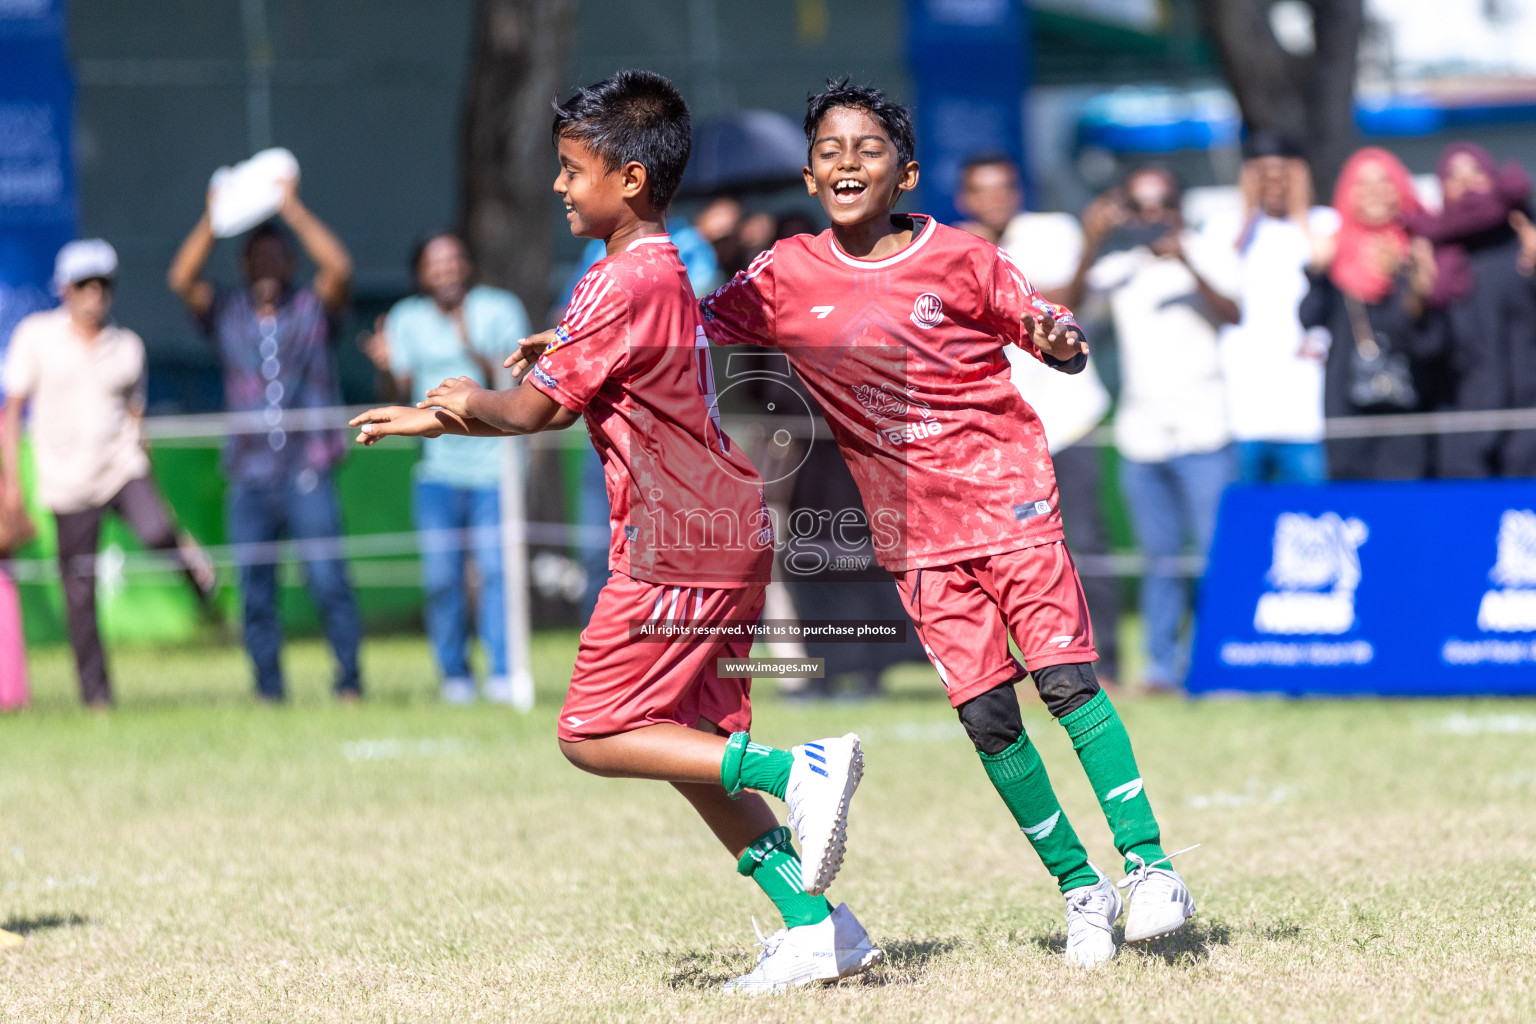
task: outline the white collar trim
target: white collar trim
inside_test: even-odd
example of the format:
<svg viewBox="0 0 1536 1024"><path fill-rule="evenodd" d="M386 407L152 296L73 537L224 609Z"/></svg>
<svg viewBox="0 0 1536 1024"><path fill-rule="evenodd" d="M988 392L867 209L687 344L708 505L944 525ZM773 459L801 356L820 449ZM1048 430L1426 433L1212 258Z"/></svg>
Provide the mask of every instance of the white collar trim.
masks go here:
<svg viewBox="0 0 1536 1024"><path fill-rule="evenodd" d="M633 241L626 246L625 251L631 251L639 246L647 244L653 244L670 243L671 239L670 233L665 233L661 234L644 236Z"/></svg>
<svg viewBox="0 0 1536 1024"><path fill-rule="evenodd" d="M882 260L874 261L852 257L843 251L837 244L835 238L829 237L828 241L834 255L845 264L863 270L876 270L888 268L912 255L935 233L937 222L933 217L925 215L927 224L906 248L894 255Z"/></svg>

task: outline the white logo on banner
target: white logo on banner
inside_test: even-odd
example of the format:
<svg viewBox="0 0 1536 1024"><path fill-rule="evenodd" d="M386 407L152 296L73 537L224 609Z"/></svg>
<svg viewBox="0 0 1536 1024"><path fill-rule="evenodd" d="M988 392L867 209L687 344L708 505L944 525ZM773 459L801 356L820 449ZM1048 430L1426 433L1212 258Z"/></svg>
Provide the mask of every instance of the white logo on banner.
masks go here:
<svg viewBox="0 0 1536 1024"><path fill-rule="evenodd" d="M1536 632L1536 510L1511 510L1502 513L1496 545L1496 563L1488 575L1497 588L1488 590L1480 603L1477 622L1479 629L1485 632Z"/></svg>
<svg viewBox="0 0 1536 1024"><path fill-rule="evenodd" d="M1277 517L1273 545L1273 562L1267 577L1274 590L1259 597L1253 625L1260 634L1343 634L1355 624L1354 596L1361 579L1361 568L1357 550L1369 537L1367 525L1357 518L1344 519L1330 511L1314 518L1304 513L1282 513Z"/></svg>

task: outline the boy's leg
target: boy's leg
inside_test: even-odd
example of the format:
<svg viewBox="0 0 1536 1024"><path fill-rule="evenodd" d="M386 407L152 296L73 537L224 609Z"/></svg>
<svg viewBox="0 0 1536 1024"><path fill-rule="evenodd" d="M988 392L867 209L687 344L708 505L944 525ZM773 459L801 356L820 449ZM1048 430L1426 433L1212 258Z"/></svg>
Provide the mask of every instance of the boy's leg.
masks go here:
<svg viewBox="0 0 1536 1024"><path fill-rule="evenodd" d="M995 603L981 588L968 564L916 570L897 574L897 589L927 651L996 791L1063 892L1096 882L1099 877L1061 808L1037 752L1025 734L1013 685L1024 672L1009 652L1006 630Z"/></svg>
<svg viewBox="0 0 1536 1024"><path fill-rule="evenodd" d="M819 923L829 917L833 909L824 895L809 895L804 889L799 858L793 848L789 828L780 826L766 802L754 792L733 800L719 784L672 783L690 803L737 862L737 872L753 879L778 910L787 928Z"/></svg>
<svg viewBox="0 0 1536 1024"><path fill-rule="evenodd" d="M815 893L826 889L841 864L846 834L847 805L862 773L862 755L852 734L784 751L750 741L744 729L751 716L744 685L734 680L735 698L728 708L717 694L703 707L717 657L726 651L720 640L676 640L636 630L644 624L675 620L697 623L754 621L762 604L762 587L720 590L652 585L615 572L604 587L581 644L558 730L562 751L575 765L595 774L722 787L733 796L746 788L768 793L787 801L791 825L802 840L806 890ZM707 713L724 728L739 730L729 737L707 734L692 727Z"/></svg>
<svg viewBox="0 0 1536 1024"><path fill-rule="evenodd" d="M1162 857L1157 823L1150 807L1125 728L1108 697L1100 688L1091 663L1095 658L1092 627L1079 579L1065 545L1059 542L992 556L984 560L983 585L994 594L1049 712L1066 728L1113 832L1116 847L1133 867L1132 855L1151 861Z"/></svg>

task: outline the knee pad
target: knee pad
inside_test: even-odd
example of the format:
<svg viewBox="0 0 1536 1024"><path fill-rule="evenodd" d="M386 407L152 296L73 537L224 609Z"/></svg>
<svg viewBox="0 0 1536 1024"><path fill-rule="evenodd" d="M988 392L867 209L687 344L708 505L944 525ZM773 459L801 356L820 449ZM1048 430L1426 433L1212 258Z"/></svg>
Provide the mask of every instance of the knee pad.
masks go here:
<svg viewBox="0 0 1536 1024"><path fill-rule="evenodd" d="M1038 692L1053 718L1059 719L1078 709L1094 697L1100 690L1092 663L1074 663L1042 667L1032 673Z"/></svg>
<svg viewBox="0 0 1536 1024"><path fill-rule="evenodd" d="M1000 754L1015 744L1024 733L1018 700L1013 683L1005 683L960 705L957 710L961 722L976 749L982 753L992 755Z"/></svg>

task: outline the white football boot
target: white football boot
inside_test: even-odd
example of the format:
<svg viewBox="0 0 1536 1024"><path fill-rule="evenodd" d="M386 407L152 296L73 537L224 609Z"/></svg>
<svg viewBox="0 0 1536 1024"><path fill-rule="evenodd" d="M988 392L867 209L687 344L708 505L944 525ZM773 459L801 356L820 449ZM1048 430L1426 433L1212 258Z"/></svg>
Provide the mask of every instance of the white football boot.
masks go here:
<svg viewBox="0 0 1536 1024"><path fill-rule="evenodd" d="M825 739L792 748L793 762L786 789L789 823L799 841L804 890L810 894L822 894L836 877L844 857L849 803L862 777L863 757L857 735L850 733L838 738Z"/></svg>
<svg viewBox="0 0 1536 1024"><path fill-rule="evenodd" d="M865 930L845 904L840 904L827 919L817 924L781 930L765 938L753 919L753 925L762 949L755 969L726 983L722 989L755 994L778 991L806 985L827 983L861 973L883 960L883 951L872 944Z"/></svg>
<svg viewBox="0 0 1536 1024"><path fill-rule="evenodd" d="M1089 864L1098 875L1098 883L1071 889L1064 894L1067 914L1067 942L1065 954L1068 963L1091 970L1112 960L1116 953L1112 930L1125 905L1115 885L1098 869Z"/></svg>
<svg viewBox="0 0 1536 1024"><path fill-rule="evenodd" d="M1156 866L1187 850L1182 850L1149 864L1133 853L1127 855L1138 862L1138 866L1116 885L1129 889L1124 939L1127 944L1141 944L1177 931L1197 912L1192 896L1180 875L1170 868Z"/></svg>

